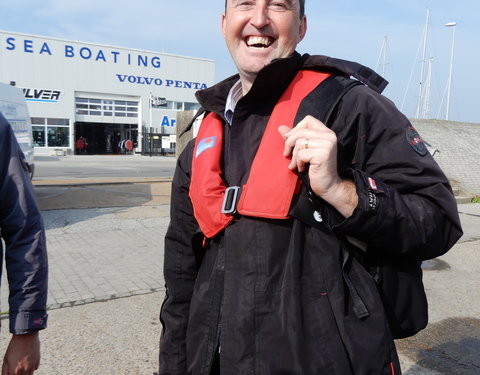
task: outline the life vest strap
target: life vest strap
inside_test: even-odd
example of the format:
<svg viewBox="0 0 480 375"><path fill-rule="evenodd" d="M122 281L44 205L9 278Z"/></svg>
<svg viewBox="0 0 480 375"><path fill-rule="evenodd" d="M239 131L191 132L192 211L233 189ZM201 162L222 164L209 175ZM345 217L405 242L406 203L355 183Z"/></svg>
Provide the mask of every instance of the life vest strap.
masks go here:
<svg viewBox="0 0 480 375"><path fill-rule="evenodd" d="M235 214L237 210L237 205L239 196L241 193L241 188L238 186L232 186L226 188L224 197L222 205L221 212L223 214Z"/></svg>

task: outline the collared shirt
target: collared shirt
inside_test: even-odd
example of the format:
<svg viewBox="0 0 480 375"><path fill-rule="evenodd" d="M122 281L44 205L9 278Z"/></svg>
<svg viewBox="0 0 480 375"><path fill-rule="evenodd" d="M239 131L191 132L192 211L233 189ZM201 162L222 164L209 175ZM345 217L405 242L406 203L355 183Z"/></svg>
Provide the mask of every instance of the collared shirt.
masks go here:
<svg viewBox="0 0 480 375"><path fill-rule="evenodd" d="M225 117L230 126L231 125L232 125L233 116L235 108L237 103L243 95L242 87L241 82L239 79L231 88L227 97L225 108Z"/></svg>

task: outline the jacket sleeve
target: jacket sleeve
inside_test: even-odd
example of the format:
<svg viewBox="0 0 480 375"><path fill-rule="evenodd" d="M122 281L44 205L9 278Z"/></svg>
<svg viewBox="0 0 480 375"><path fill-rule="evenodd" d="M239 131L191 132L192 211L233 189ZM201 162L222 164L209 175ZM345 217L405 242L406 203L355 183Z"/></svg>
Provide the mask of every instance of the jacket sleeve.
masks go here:
<svg viewBox="0 0 480 375"><path fill-rule="evenodd" d="M462 232L455 199L447 178L428 151L422 139L405 116L401 114L389 100L364 86L360 86L352 89L344 98L339 109L337 118L332 127L337 129L341 144L339 148L350 164L342 166L349 177L355 181L359 202L352 216L346 220L332 223L333 230L363 240L371 248L394 255L420 260L424 260L439 256L449 250L461 236Z"/></svg>
<svg viewBox="0 0 480 375"><path fill-rule="evenodd" d="M42 217L36 202L32 185L27 170L23 154L10 126L0 114L0 224L1 236L5 242L5 254L6 268L9 286L9 310L10 332L16 334L23 334L45 328L47 323L46 304L47 300L48 266L45 235Z"/></svg>
<svg viewBox="0 0 480 375"><path fill-rule="evenodd" d="M160 317L162 325L162 331L160 341L159 362L161 375L172 374L186 374L186 335L191 299L197 274L197 265L192 243L198 230L198 225L193 215L193 209L190 201L189 194L191 159L194 143L190 142L179 158L175 172L172 186L171 201L170 223L165 238L164 265L164 275L166 287L166 296L161 308Z"/></svg>

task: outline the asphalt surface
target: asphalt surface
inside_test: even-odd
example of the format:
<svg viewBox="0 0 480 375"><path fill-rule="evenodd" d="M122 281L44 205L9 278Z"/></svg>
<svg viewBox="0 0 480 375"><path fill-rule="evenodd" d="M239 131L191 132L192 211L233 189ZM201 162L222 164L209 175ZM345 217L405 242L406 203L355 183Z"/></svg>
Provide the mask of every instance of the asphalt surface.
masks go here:
<svg viewBox="0 0 480 375"><path fill-rule="evenodd" d="M34 181L48 180L67 179L88 180L102 178L146 178L169 177L173 176L176 159L170 156L153 156L153 157L137 155L77 155L60 157L50 156L35 156L35 168Z"/></svg>
<svg viewBox="0 0 480 375"><path fill-rule="evenodd" d="M42 347L42 364L36 374L52 375L59 374L152 374L157 368L158 341L161 329L158 314L164 295L162 270L163 256L163 237L168 224L170 181L166 179L121 180L119 184L108 178L98 178L94 180L58 179L35 181L37 198L46 224L50 267L49 310L49 327L41 333ZM461 204L459 208L465 233L460 242L445 256L425 264L424 281L430 304L430 326L415 337L397 341L404 374L480 374L480 300L478 266L480 262L480 204ZM1 300L2 311L6 306L6 281L2 279ZM9 337L5 330L0 337L0 350L5 350Z"/></svg>

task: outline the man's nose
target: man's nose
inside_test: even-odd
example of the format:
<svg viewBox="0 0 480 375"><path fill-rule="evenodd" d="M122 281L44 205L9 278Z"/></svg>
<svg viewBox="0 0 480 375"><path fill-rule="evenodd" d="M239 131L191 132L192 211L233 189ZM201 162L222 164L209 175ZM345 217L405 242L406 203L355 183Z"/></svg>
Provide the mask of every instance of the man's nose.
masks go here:
<svg viewBox="0 0 480 375"><path fill-rule="evenodd" d="M255 5L255 6L252 10L252 14L250 23L254 26L259 29L264 27L270 23L269 11L268 4L262 2L259 4Z"/></svg>

